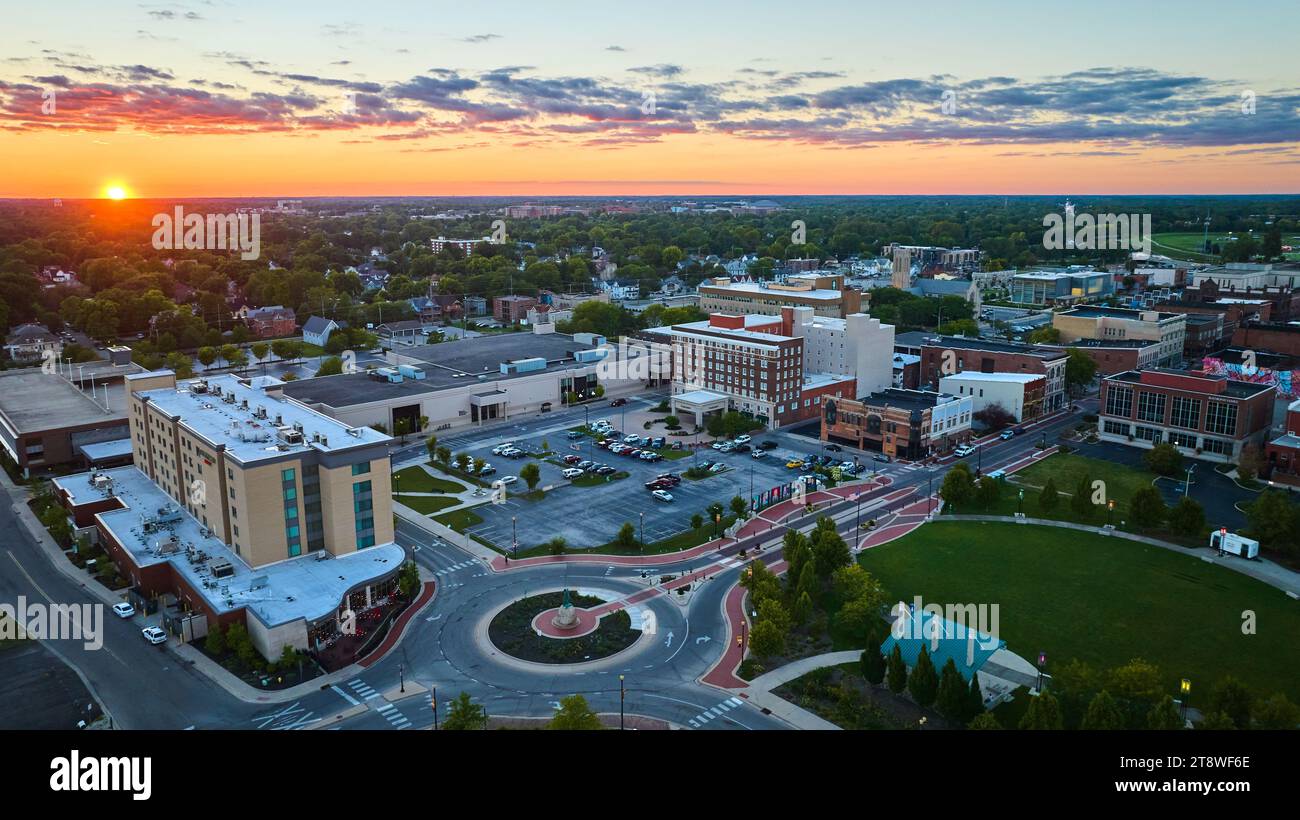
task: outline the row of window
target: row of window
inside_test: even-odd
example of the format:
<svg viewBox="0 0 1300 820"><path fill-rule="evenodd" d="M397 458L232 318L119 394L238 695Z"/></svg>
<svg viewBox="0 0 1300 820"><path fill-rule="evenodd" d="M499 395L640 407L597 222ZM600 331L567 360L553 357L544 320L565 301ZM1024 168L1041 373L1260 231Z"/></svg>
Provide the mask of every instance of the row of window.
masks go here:
<svg viewBox="0 0 1300 820"><path fill-rule="evenodd" d="M1201 437L1191 434L1174 431L1167 431L1143 425L1133 425L1104 419L1102 426L1103 432L1114 435L1131 436L1136 439L1158 444L1164 441L1179 447L1191 450L1199 448L1204 452L1231 455L1234 451L1234 442L1227 440L1214 438L1207 436Z"/></svg>
<svg viewBox="0 0 1300 820"><path fill-rule="evenodd" d="M1206 402L1204 426L1200 422L1202 400L1183 396L1169 396L1165 393L1150 391L1138 391L1136 420L1162 424L1166 423L1167 403L1169 408L1168 425L1191 430L1202 429L1206 432L1223 435L1235 435L1237 427L1238 407L1236 403L1210 400ZM1107 392L1104 415L1132 418L1134 388L1112 384L1107 387Z"/></svg>

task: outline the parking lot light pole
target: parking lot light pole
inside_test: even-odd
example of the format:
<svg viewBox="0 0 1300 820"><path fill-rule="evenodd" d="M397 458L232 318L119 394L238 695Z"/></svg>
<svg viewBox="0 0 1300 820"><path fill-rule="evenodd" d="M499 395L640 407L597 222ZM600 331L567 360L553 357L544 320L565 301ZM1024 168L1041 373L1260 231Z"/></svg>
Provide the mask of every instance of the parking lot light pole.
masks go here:
<svg viewBox="0 0 1300 820"><path fill-rule="evenodd" d="M620 688L620 730L624 730L624 708L625 694L624 675L620 674L619 676Z"/></svg>
<svg viewBox="0 0 1300 820"><path fill-rule="evenodd" d="M751 458L749 491L750 508L749 510L751 515L754 513L754 470L753 459Z"/></svg>
<svg viewBox="0 0 1300 820"><path fill-rule="evenodd" d="M933 513L933 501L932 503L933 492L932 488L934 468L932 467L927 470L928 489L927 490L927 518Z"/></svg>
<svg viewBox="0 0 1300 820"><path fill-rule="evenodd" d="M641 554L644 554L645 539L644 538L644 512L639 513L640 519L640 550Z"/></svg>
<svg viewBox="0 0 1300 820"><path fill-rule="evenodd" d="M1181 705L1182 718L1186 723L1186 718L1191 688L1191 680L1183 678L1180 683Z"/></svg>
<svg viewBox="0 0 1300 820"><path fill-rule="evenodd" d="M856 503L856 529L861 530L860 513L860 505L861 491L853 495Z"/></svg>
<svg viewBox="0 0 1300 820"><path fill-rule="evenodd" d="M1191 475L1195 468L1195 462L1186 470L1186 475L1184 493L1185 498L1189 496L1190 488L1190 481Z"/></svg>
<svg viewBox="0 0 1300 820"><path fill-rule="evenodd" d="M512 557L517 560L517 516L512 516Z"/></svg>

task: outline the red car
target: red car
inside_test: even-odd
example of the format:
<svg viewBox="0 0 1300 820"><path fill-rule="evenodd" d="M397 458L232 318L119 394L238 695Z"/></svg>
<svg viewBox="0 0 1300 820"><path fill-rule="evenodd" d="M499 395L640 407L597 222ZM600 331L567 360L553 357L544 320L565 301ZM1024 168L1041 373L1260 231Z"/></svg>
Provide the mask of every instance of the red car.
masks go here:
<svg viewBox="0 0 1300 820"><path fill-rule="evenodd" d="M563 459L564 463L569 464L574 464L578 463L582 460L580 456L576 455L566 455Z"/></svg>

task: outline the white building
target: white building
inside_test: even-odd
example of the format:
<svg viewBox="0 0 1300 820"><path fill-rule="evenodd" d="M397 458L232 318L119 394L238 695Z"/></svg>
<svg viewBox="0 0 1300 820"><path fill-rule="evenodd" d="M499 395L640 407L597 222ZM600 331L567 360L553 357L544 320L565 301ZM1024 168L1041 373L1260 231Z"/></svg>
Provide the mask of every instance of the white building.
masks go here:
<svg viewBox="0 0 1300 820"><path fill-rule="evenodd" d="M855 378L858 396L880 391L893 386L893 352L895 327L863 313L853 313L842 319L816 315L812 306L782 308L783 333L804 339L804 368L806 372L842 375Z"/></svg>
<svg viewBox="0 0 1300 820"><path fill-rule="evenodd" d="M973 403L973 413L977 413L995 404L1008 412L1019 422L1034 418L1041 414L1048 379L1043 374L1019 373L987 373L972 371L966 371L955 375L945 376L940 379L940 392L971 398Z"/></svg>

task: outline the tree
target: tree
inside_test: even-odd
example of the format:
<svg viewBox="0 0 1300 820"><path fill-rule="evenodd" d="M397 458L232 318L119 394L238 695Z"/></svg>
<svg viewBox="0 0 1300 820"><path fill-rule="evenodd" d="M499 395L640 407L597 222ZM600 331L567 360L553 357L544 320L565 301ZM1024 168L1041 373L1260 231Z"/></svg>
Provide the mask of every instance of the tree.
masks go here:
<svg viewBox="0 0 1300 820"><path fill-rule="evenodd" d="M1263 454L1258 446L1244 445L1237 466L1237 472L1239 480L1248 481L1255 479L1266 464Z"/></svg>
<svg viewBox="0 0 1300 820"><path fill-rule="evenodd" d="M908 675L907 668L902 658L899 646L896 642L891 651L888 661L886 679L889 690L895 694L899 694L906 688Z"/></svg>
<svg viewBox="0 0 1300 820"><path fill-rule="evenodd" d="M250 350L254 358L260 361L265 359L269 352L270 348L268 344L264 342L258 342L250 345Z"/></svg>
<svg viewBox="0 0 1300 820"><path fill-rule="evenodd" d="M1167 694L1149 711L1147 718L1147 728L1153 730L1175 730L1184 728L1185 723L1172 697Z"/></svg>
<svg viewBox="0 0 1300 820"><path fill-rule="evenodd" d="M974 718L968 723L967 728L974 730L998 730L1003 729L1001 725L993 714L988 712L984 712Z"/></svg>
<svg viewBox="0 0 1300 820"><path fill-rule="evenodd" d="M224 633L221 627L218 625L210 629L204 641L204 646L207 652L213 656L220 657L227 649Z"/></svg>
<svg viewBox="0 0 1300 820"><path fill-rule="evenodd" d="M1129 517L1138 528L1152 528L1160 525L1167 513L1167 508L1159 491L1149 485L1136 491L1130 501Z"/></svg>
<svg viewBox="0 0 1300 820"><path fill-rule="evenodd" d="M764 620L760 620L751 627L749 644L750 648L757 657L767 659L781 654L785 651L786 641L786 633L782 632L775 623Z"/></svg>
<svg viewBox="0 0 1300 820"><path fill-rule="evenodd" d="M556 556L563 555L567 547L567 540L561 536L556 536L549 541L546 545L549 554Z"/></svg>
<svg viewBox="0 0 1300 820"><path fill-rule="evenodd" d="M204 346L199 348L196 355L201 364L206 368L211 366L216 361L218 354L216 348L209 346Z"/></svg>
<svg viewBox="0 0 1300 820"><path fill-rule="evenodd" d="M461 692L450 704L449 713L439 727L443 730L474 730L487 728L487 720L486 715L482 707L473 703L468 692Z"/></svg>
<svg viewBox="0 0 1300 820"><path fill-rule="evenodd" d="M869 633L878 620L879 603L870 596L864 596L851 600L842 606L835 616L835 621L848 637L856 641Z"/></svg>
<svg viewBox="0 0 1300 820"><path fill-rule="evenodd" d="M976 486L976 498L977 502L983 509L987 510L996 505L999 500L1001 493L1001 482L988 476L982 476Z"/></svg>
<svg viewBox="0 0 1300 820"><path fill-rule="evenodd" d="M704 521L703 516L698 513L692 515L690 522L692 529L699 530L703 525Z"/></svg>
<svg viewBox="0 0 1300 820"><path fill-rule="evenodd" d="M988 429L993 431L1000 430L1014 424L1016 420L1013 414L1008 411L999 403L993 402L973 414L973 418L983 424Z"/></svg>
<svg viewBox="0 0 1300 820"><path fill-rule="evenodd" d="M338 375L342 374L343 365L342 360L338 357L329 357L322 360L320 365L315 374L316 377L320 377Z"/></svg>
<svg viewBox="0 0 1300 820"><path fill-rule="evenodd" d="M1053 478L1049 477L1046 483L1038 495L1038 504L1040 509L1045 513L1049 513L1057 506L1059 499L1059 492Z"/></svg>
<svg viewBox="0 0 1300 820"><path fill-rule="evenodd" d="M1249 729L1251 725L1251 715L1255 697L1242 683L1229 674L1223 678L1211 691L1208 713L1223 712L1231 721L1236 729Z"/></svg>
<svg viewBox="0 0 1300 820"><path fill-rule="evenodd" d="M934 704L938 691L939 682L938 675L926 647L922 646L916 662L908 677L907 686L908 692L921 707L928 707Z"/></svg>
<svg viewBox="0 0 1300 820"><path fill-rule="evenodd" d="M886 675L887 663L881 652L878 633L873 633L869 639L867 647L860 656L860 669L865 680L874 685L882 683Z"/></svg>
<svg viewBox="0 0 1300 820"><path fill-rule="evenodd" d="M1294 555L1300 550L1300 538L1297 538L1297 525L1300 521L1296 508L1284 492L1273 489L1267 489L1245 508L1249 535L1260 542L1261 546Z"/></svg>
<svg viewBox="0 0 1300 820"><path fill-rule="evenodd" d="M436 457L439 462L445 466L448 466L451 458L451 452L449 448L445 446L437 446Z"/></svg>
<svg viewBox="0 0 1300 820"><path fill-rule="evenodd" d="M637 535L635 526L630 522L625 522L620 529L617 536L617 544L625 548L634 546L637 542Z"/></svg>
<svg viewBox="0 0 1300 820"><path fill-rule="evenodd" d="M1115 693L1119 698L1150 703L1155 703L1162 695L1161 673L1157 666L1140 658L1136 658L1123 665L1112 669L1107 677L1104 688Z"/></svg>
<svg viewBox="0 0 1300 820"><path fill-rule="evenodd" d="M1178 535L1193 537L1203 535L1206 525L1204 510L1198 502L1187 496L1183 496L1177 504L1168 513L1169 530Z"/></svg>
<svg viewBox="0 0 1300 820"><path fill-rule="evenodd" d="M526 484L530 492L534 490L541 478L539 466L536 463L530 462L520 467L519 476Z"/></svg>
<svg viewBox="0 0 1300 820"><path fill-rule="evenodd" d="M799 594L791 611L792 620L796 623L801 625L807 623L813 612L813 607L811 599L807 593L805 592Z"/></svg>
<svg viewBox="0 0 1300 820"><path fill-rule="evenodd" d="M828 517L818 519L811 537L811 547L817 574L820 579L827 579L839 567L847 566L852 563L852 556L847 544L837 532L835 522Z"/></svg>
<svg viewBox="0 0 1300 820"><path fill-rule="evenodd" d="M940 490L940 496L952 507L964 506L970 499L974 490L973 480L969 470L964 463L960 463L946 474Z"/></svg>
<svg viewBox="0 0 1300 820"><path fill-rule="evenodd" d="M784 635L789 632L791 625L791 617L777 596L767 596L757 602L756 607L759 620L772 622Z"/></svg>
<svg viewBox="0 0 1300 820"><path fill-rule="evenodd" d="M1050 325L1046 325L1032 331L1029 335L1027 341L1033 344L1056 344L1060 342L1061 338L1061 334L1060 329Z"/></svg>
<svg viewBox="0 0 1300 820"><path fill-rule="evenodd" d="M1263 729L1294 730L1300 722L1300 709L1294 704L1282 693L1278 693L1265 700L1256 704L1253 710L1254 724L1257 728Z"/></svg>
<svg viewBox="0 0 1300 820"><path fill-rule="evenodd" d="M1183 468L1183 456L1175 446L1166 442L1162 442L1155 445L1143 455L1144 464L1151 471L1163 476L1172 476L1180 474Z"/></svg>
<svg viewBox="0 0 1300 820"><path fill-rule="evenodd" d="M963 722L966 713L968 701L968 692L966 684L957 668L953 659L949 658L943 668L938 685L936 707L940 713L948 720L953 723Z"/></svg>
<svg viewBox="0 0 1300 820"><path fill-rule="evenodd" d="M1036 697L1030 698L1029 705L1019 724L1019 728L1023 730L1058 730L1063 729L1063 725L1059 701L1049 693L1044 692Z"/></svg>
<svg viewBox="0 0 1300 820"><path fill-rule="evenodd" d="M1204 715L1200 723L1196 725L1196 729L1211 730L1231 730L1237 728L1232 719L1226 713L1220 712L1211 712Z"/></svg>
<svg viewBox="0 0 1300 820"><path fill-rule="evenodd" d="M1119 730L1125 727L1124 716L1115 700L1104 688L1095 695L1089 704L1081 726L1084 730Z"/></svg>
<svg viewBox="0 0 1300 820"><path fill-rule="evenodd" d="M596 714L590 708L584 697L578 693L561 699L559 708L547 725L547 729L579 731L600 730L604 728Z"/></svg>
<svg viewBox="0 0 1300 820"><path fill-rule="evenodd" d="M1093 492L1091 475L1085 473L1080 478L1079 482L1071 499L1071 508L1078 516L1085 520L1089 520L1095 509L1091 496Z"/></svg>
<svg viewBox="0 0 1300 820"><path fill-rule="evenodd" d="M972 677L966 692L966 700L964 718L968 723L977 717L985 714L984 699L977 672L972 672Z"/></svg>
<svg viewBox="0 0 1300 820"><path fill-rule="evenodd" d="M435 458L437 450L437 437L434 435L430 435L426 440L425 445L428 458L432 460Z"/></svg>
<svg viewBox="0 0 1300 820"><path fill-rule="evenodd" d="M737 495L732 498L729 505L733 514L739 518L745 514L748 504L744 499Z"/></svg>
<svg viewBox="0 0 1300 820"><path fill-rule="evenodd" d="M403 597L409 600L413 599L420 588L421 584L418 567L414 561L408 560L400 567L398 579L399 591Z"/></svg>
<svg viewBox="0 0 1300 820"><path fill-rule="evenodd" d="M1068 357L1066 362L1065 381L1067 389L1073 392L1091 385L1097 371L1097 363L1080 348L1069 348L1067 353Z"/></svg>

